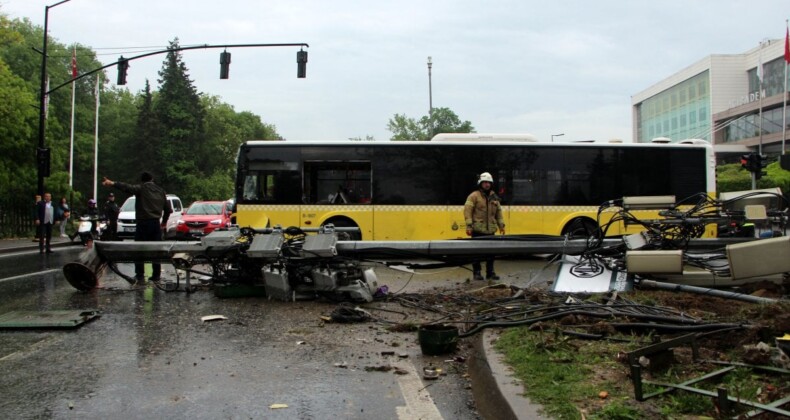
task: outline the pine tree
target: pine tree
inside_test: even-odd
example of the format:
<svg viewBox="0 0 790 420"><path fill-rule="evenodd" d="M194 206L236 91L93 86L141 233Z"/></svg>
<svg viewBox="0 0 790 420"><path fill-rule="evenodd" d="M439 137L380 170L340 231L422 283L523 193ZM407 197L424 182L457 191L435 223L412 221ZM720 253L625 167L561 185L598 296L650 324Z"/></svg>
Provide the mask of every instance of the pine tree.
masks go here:
<svg viewBox="0 0 790 420"><path fill-rule="evenodd" d="M159 93L153 105L153 109L160 128L161 137L157 146L159 167L155 171L158 175L159 182L167 191L178 192L188 188L187 177L197 175L198 167L196 160L201 156L191 152L201 148L205 141L205 111L200 101L200 97L189 75L178 48L178 39L171 41L163 67L159 73Z"/></svg>

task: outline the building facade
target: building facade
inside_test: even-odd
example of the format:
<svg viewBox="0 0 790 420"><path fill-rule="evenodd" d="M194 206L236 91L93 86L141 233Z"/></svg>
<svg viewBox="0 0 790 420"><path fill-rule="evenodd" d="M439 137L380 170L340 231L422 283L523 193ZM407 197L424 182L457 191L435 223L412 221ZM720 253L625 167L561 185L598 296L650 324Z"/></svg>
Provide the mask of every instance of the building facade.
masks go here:
<svg viewBox="0 0 790 420"><path fill-rule="evenodd" d="M668 77L632 97L633 136L635 142L648 142L661 136L676 141L692 138L706 139L722 150L729 146L739 146L732 149L747 148L764 153L781 153L783 149L783 115L787 101L785 61L784 56L784 39L766 40L759 46L742 54L722 55L711 55ZM762 84L757 70L762 61Z"/></svg>

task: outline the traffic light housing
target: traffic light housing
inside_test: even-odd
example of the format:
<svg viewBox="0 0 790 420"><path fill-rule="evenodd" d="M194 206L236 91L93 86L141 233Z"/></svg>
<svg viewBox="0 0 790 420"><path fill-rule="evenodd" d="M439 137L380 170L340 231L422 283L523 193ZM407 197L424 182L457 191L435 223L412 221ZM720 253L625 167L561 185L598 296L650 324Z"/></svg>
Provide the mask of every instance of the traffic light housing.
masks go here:
<svg viewBox="0 0 790 420"><path fill-rule="evenodd" d="M129 66L128 60L122 56L118 59L117 66L118 73L117 78L117 85L125 85L126 83L127 73Z"/></svg>
<svg viewBox="0 0 790 420"><path fill-rule="evenodd" d="M741 166L754 174L756 180L758 180L767 173L762 170L768 165L767 156L756 153L752 153L745 155L741 155L740 160Z"/></svg>
<svg viewBox="0 0 790 420"><path fill-rule="evenodd" d="M306 78L306 64L308 60L308 52L301 50L297 52L297 63L298 65L297 78Z"/></svg>
<svg viewBox="0 0 790 420"><path fill-rule="evenodd" d="M758 154L753 154L753 171L755 174L755 179L758 180L763 176L768 174L762 170L767 167L768 162L767 160L767 156Z"/></svg>
<svg viewBox="0 0 790 420"><path fill-rule="evenodd" d="M51 156L49 148L37 148L37 162L40 173L42 177L49 177L51 172L50 169Z"/></svg>
<svg viewBox="0 0 790 420"><path fill-rule="evenodd" d="M220 54L220 62L221 66L220 75L220 79L229 79L229 65L231 62L231 53L225 51Z"/></svg>

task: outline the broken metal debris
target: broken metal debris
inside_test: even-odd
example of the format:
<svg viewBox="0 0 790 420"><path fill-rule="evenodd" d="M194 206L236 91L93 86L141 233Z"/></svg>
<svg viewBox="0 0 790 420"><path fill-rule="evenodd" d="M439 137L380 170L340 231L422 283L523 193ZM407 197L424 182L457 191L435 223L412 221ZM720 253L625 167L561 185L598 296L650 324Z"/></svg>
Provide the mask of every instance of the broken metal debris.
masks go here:
<svg viewBox="0 0 790 420"><path fill-rule="evenodd" d="M356 323L370 321L372 318L370 313L358 307L350 307L341 305L331 313L330 318L332 321L342 323Z"/></svg>
<svg viewBox="0 0 790 420"><path fill-rule="evenodd" d="M221 320L228 320L226 319L228 318L223 315L209 315L201 317L201 321L206 322Z"/></svg>
<svg viewBox="0 0 790 420"><path fill-rule="evenodd" d="M776 374L790 375L790 370L782 369L771 366L751 365L722 361L700 360L696 342L699 338L697 334L689 334L674 339L661 342L639 349L628 354L635 399L640 402L657 396L676 391L683 391L714 398L718 407L722 414L731 414L736 404L754 408L755 410L745 414L746 419L764 412L768 412L784 416L790 416L790 412L779 407L790 402L790 398L783 398L771 402L751 401L739 395L732 396L726 387L719 385L715 392L693 386L706 381L717 380L738 368L747 368L753 371L766 371ZM685 344L691 345L692 351L692 361L699 364L707 363L728 366L710 372L701 376L689 379L679 383L669 383L660 381L643 379L642 374L643 367L641 363L636 362L637 357L641 358L651 355L667 354L670 350ZM658 387L656 392L644 393L644 385ZM656 359L650 358L651 363Z"/></svg>
<svg viewBox="0 0 790 420"><path fill-rule="evenodd" d="M84 310L61 310L39 311L13 311L0 315L0 328L7 329L44 328L77 328L94 319L101 316L101 311L94 309L86 309Z"/></svg>
<svg viewBox="0 0 790 420"><path fill-rule="evenodd" d="M438 379L441 373L441 369L434 367L432 365L430 366L423 367L423 378L429 380L433 380Z"/></svg>

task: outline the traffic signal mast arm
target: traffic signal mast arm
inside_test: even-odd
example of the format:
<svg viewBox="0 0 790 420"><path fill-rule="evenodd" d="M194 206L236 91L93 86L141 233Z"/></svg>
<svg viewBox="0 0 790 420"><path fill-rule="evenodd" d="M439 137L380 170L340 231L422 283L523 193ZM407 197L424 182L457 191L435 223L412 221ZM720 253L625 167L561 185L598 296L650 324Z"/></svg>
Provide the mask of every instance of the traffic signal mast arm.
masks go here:
<svg viewBox="0 0 790 420"><path fill-rule="evenodd" d="M82 74L63 83L47 91L45 95L51 94L61 88L100 71L113 66L119 66L119 80L121 80L120 73L123 72L125 83L125 70L129 67L128 62L137 59L160 54L171 52L200 49L235 48L258 47L304 47L309 48L308 43L278 43L276 44L244 44L204 45L173 48L147 53L127 58L121 57L118 61L101 67ZM306 52L299 51L305 53L305 57L304 62L306 62Z"/></svg>

